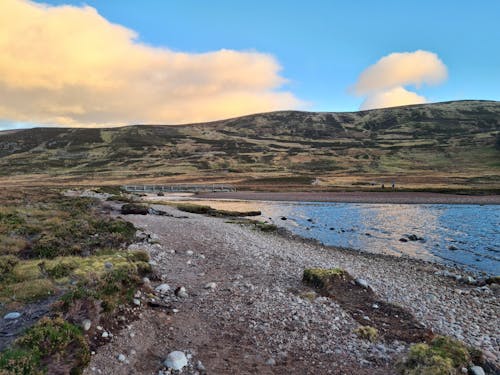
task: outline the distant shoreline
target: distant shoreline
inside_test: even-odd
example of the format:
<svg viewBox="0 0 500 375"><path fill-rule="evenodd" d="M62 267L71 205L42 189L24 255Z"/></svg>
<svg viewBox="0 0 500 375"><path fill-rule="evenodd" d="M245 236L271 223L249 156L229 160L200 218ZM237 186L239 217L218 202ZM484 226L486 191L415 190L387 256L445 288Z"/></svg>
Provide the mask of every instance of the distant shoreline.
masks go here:
<svg viewBox="0 0 500 375"><path fill-rule="evenodd" d="M228 192L200 193L193 196L197 198L210 199L228 199L251 200L274 201L296 201L319 202L369 203L417 204L487 204L500 205L500 195L467 195L447 194L424 192L267 192L242 191L238 192Z"/></svg>

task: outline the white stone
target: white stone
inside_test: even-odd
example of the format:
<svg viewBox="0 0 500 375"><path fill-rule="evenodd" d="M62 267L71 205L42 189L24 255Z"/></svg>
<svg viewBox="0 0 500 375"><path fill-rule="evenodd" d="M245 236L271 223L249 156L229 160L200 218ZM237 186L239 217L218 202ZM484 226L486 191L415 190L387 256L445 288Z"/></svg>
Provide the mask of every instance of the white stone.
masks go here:
<svg viewBox="0 0 500 375"><path fill-rule="evenodd" d="M195 253L194 252L190 250L188 250L187 252L186 250L186 255L191 256Z"/></svg>
<svg viewBox="0 0 500 375"><path fill-rule="evenodd" d="M177 296L183 298L187 298L189 296L185 288L186 287L180 287L177 293Z"/></svg>
<svg viewBox="0 0 500 375"><path fill-rule="evenodd" d="M180 370L187 366L187 359L184 353L180 351L174 351L170 353L169 353L165 361L164 360L164 365L169 368L175 370Z"/></svg>
<svg viewBox="0 0 500 375"><path fill-rule="evenodd" d="M211 283L207 283L204 287L205 289L209 289L214 290L217 286L218 285L214 282L209 282Z"/></svg>
<svg viewBox="0 0 500 375"><path fill-rule="evenodd" d="M119 360L117 361L124 362L125 362L126 358L125 355L121 354L119 354L117 358Z"/></svg>
<svg viewBox="0 0 500 375"><path fill-rule="evenodd" d="M5 320L14 320L20 318L22 314L18 312L9 312L11 313L7 313L4 317Z"/></svg>
<svg viewBox="0 0 500 375"><path fill-rule="evenodd" d="M367 281L361 278L359 278L355 280L356 284L366 289L370 288L369 287L369 285Z"/></svg>
<svg viewBox="0 0 500 375"><path fill-rule="evenodd" d="M90 330L92 322L88 319L84 319L82 322L82 327L84 331L86 331Z"/></svg>
<svg viewBox="0 0 500 375"><path fill-rule="evenodd" d="M101 336L104 338L108 338L109 334L108 332L104 331Z"/></svg>
<svg viewBox="0 0 500 375"><path fill-rule="evenodd" d="M140 306L141 305L141 301L139 299L135 298L133 300L133 304L137 306Z"/></svg>
<svg viewBox="0 0 500 375"><path fill-rule="evenodd" d="M474 375L485 375L485 373L482 367L478 366L473 366L470 368L470 372Z"/></svg>
<svg viewBox="0 0 500 375"><path fill-rule="evenodd" d="M162 284L161 284L155 288L155 291L161 294L165 294L169 292L170 290L170 286L168 284L164 283Z"/></svg>

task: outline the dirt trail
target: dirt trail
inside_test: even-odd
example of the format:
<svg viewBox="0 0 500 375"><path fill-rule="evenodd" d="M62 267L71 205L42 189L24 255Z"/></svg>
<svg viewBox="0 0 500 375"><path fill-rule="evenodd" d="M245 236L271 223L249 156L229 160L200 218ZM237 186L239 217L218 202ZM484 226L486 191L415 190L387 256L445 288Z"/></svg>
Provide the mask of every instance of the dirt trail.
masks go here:
<svg viewBox="0 0 500 375"><path fill-rule="evenodd" d="M353 333L359 324L334 301L325 297L311 298L303 293L312 291L301 283L303 269L307 267L344 268L354 277L363 277L381 298L406 307L428 327L440 332L452 335L473 344L480 343L492 359L500 353L496 337L500 337L498 315L498 299L494 292L484 293L437 275L438 267L409 260L342 252L272 234L264 234L220 219L188 214L186 219L152 215L127 215L127 219L152 236L154 244L145 242L134 246L148 249L162 279L161 283L168 283L172 290L164 295L162 302L178 310L145 308L139 319L117 334L95 354L85 374L158 374L168 353L177 349L191 355L191 366L185 373L214 374L393 374L393 362L407 349L407 344L398 341L373 343L360 339ZM177 297L172 291L183 285L189 295L185 298ZM173 207L157 206L173 214L179 214ZM207 283L217 283L215 289L207 289ZM127 359L121 363L117 358L120 353ZM204 367L196 366L199 360ZM435 300L440 295L441 303Z"/></svg>

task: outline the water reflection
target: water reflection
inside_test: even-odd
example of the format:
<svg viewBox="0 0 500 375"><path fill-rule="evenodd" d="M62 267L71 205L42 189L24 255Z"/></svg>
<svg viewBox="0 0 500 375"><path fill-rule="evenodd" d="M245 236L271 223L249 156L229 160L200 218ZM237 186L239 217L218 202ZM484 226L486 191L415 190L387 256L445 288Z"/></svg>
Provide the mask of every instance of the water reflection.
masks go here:
<svg viewBox="0 0 500 375"><path fill-rule="evenodd" d="M263 212L260 219L270 221L285 227L300 236L317 239L325 244L379 253L397 255L405 254L412 257L448 263L456 263L477 271L483 271L495 275L500 274L500 211L496 205L456 205L434 204L417 205L399 204L374 204L315 202L278 202L215 200L196 200L196 204L205 204L219 209L243 211L259 210ZM410 235L416 235L416 241L409 240Z"/></svg>

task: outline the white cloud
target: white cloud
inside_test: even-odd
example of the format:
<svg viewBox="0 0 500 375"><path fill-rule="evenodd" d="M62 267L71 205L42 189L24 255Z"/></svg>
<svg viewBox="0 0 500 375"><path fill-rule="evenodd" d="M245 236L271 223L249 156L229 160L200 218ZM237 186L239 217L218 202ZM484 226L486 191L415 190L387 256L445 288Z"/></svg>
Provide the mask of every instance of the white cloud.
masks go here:
<svg viewBox="0 0 500 375"><path fill-rule="evenodd" d="M419 95L413 92L407 90L402 87L396 87L388 90L377 92L369 96L365 99L361 105L360 109L363 110L378 108L382 108L414 104L421 104L426 102L425 97Z"/></svg>
<svg viewBox="0 0 500 375"><path fill-rule="evenodd" d="M253 51L245 52L225 50L197 54L178 52L139 43L136 32L105 20L93 7L51 6L25 0L0 0L0 119L4 120L87 126L135 123L180 123L212 120L257 112L301 107L303 103L291 93L280 89L287 81L280 75L281 67L273 56Z"/></svg>
<svg viewBox="0 0 500 375"><path fill-rule="evenodd" d="M359 96L367 96L362 104L360 109L369 109L411 104L426 103L426 98L404 88L404 86L411 85L415 85L418 89L422 84L435 85L440 83L447 79L447 68L435 53L420 50L413 52L393 53L381 58L378 62L364 70L360 75L357 82L351 89L353 93Z"/></svg>

